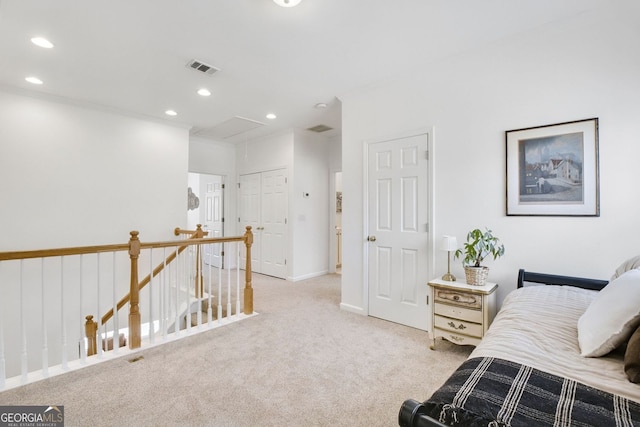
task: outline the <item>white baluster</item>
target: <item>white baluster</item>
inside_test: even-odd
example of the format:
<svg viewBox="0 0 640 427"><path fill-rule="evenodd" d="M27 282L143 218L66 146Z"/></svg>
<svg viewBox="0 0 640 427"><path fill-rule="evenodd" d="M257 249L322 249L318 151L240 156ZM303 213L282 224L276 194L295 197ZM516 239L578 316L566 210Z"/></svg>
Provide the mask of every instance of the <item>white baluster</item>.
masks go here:
<svg viewBox="0 0 640 427"><path fill-rule="evenodd" d="M60 306L61 314L61 333L62 369L66 371L68 368L68 363L67 335L66 328L65 318L64 291L64 257L60 257L61 273L61 287L60 296L61 302ZM43 303L44 306L44 300Z"/></svg>
<svg viewBox="0 0 640 427"><path fill-rule="evenodd" d="M190 301L190 291L192 283L189 265L190 266L191 264L190 260L191 256L191 248L187 247L184 252L186 254L183 258L183 282L185 285L186 312L185 318L187 334L191 333Z"/></svg>
<svg viewBox="0 0 640 427"><path fill-rule="evenodd" d="M97 296L96 300L97 304L97 320L98 326L96 334L96 340L97 356L99 359L103 356L101 329L102 331L102 319L100 315L101 310L100 299L100 295L101 267L101 254L97 252L97 267L96 265L97 273L97 280L96 284L97 288Z"/></svg>
<svg viewBox="0 0 640 427"><path fill-rule="evenodd" d="M227 275L227 319L229 319L232 314L231 291L231 271L229 271ZM226 246L229 247L231 243L231 242L229 242ZM223 246L223 252L225 249L225 245L224 243Z"/></svg>
<svg viewBox="0 0 640 427"><path fill-rule="evenodd" d="M218 301L217 312L217 322L221 322L222 318L222 280L223 282L222 275L222 268L218 268L218 288L217 297ZM224 244L222 243L217 243L220 247L221 251L224 251Z"/></svg>
<svg viewBox="0 0 640 427"><path fill-rule="evenodd" d="M212 293L211 295L212 287L212 260L211 254L213 254L214 249L213 244L209 244L209 248L208 255L209 253L208 264L208 298L207 319L207 323L209 327L211 327L212 321L213 312L212 305Z"/></svg>
<svg viewBox="0 0 640 427"><path fill-rule="evenodd" d="M154 344L155 340L154 326L153 305L153 297L154 279L153 268L154 270L153 263L153 247L149 251L150 278L149 289L149 339L151 344Z"/></svg>
<svg viewBox="0 0 640 427"><path fill-rule="evenodd" d="M48 340L46 324L46 308L47 306L45 296L45 267L44 258L41 258L41 299L42 303L41 318L42 342L42 367L43 375L46 379L48 376Z"/></svg>
<svg viewBox="0 0 640 427"><path fill-rule="evenodd" d="M28 364L27 341L26 331L26 327L24 315L24 285L23 281L24 271L24 261L22 258L20 261L20 317L22 346L21 349L21 378L22 384L25 384L27 380Z"/></svg>
<svg viewBox="0 0 640 427"><path fill-rule="evenodd" d="M200 330L202 323L202 302L204 299L201 290L202 265L201 262L201 251L202 247L198 244L196 247L195 257L195 261L196 266L194 274L195 278L194 283L196 284L197 306L197 329Z"/></svg>
<svg viewBox="0 0 640 427"><path fill-rule="evenodd" d="M240 242L236 242L236 282L237 286L236 295L236 316L240 315L241 308L241 304L240 299L241 301L240 280Z"/></svg>
<svg viewBox="0 0 640 427"><path fill-rule="evenodd" d="M162 271L161 283L162 289L161 295L162 299L162 311L161 309L162 316L161 327L162 329L163 339L166 339L167 335L168 323L169 312L168 311L169 291L169 287L167 281L167 277L166 248L163 248L163 261L164 267Z"/></svg>
<svg viewBox="0 0 640 427"><path fill-rule="evenodd" d="M6 375L5 346L4 345L3 318L4 314L2 310L3 305L0 303L0 390L4 389L5 385ZM0 261L0 267L3 265Z"/></svg>
<svg viewBox="0 0 640 427"><path fill-rule="evenodd" d="M179 303L180 299L179 298L179 285L180 281L179 276L180 264L179 266L180 258L179 260L180 255L177 247L176 249L175 268L176 273L175 278L176 279L175 283L176 293L175 291L176 296L175 301L175 316L174 331L177 337L180 335L180 322Z"/></svg>
<svg viewBox="0 0 640 427"><path fill-rule="evenodd" d="M112 263L112 286L113 308L113 331L112 340L113 344L112 347L114 354L118 354L119 350L119 319L117 306L116 281L116 252L113 252ZM107 348L108 350L108 343Z"/></svg>
<svg viewBox="0 0 640 427"><path fill-rule="evenodd" d="M79 261L79 304L81 319L83 313L82 309L83 305L83 263L84 255L81 254ZM79 335L80 339L79 343L80 349L80 358L83 365L86 361L86 355L85 334L84 321L79 321L80 329L80 333Z"/></svg>

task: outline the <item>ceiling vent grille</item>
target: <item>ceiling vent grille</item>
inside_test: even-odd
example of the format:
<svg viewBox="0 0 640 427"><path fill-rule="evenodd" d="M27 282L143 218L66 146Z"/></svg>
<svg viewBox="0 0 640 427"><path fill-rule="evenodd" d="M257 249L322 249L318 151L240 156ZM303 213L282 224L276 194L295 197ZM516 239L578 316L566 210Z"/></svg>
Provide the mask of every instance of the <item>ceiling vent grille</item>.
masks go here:
<svg viewBox="0 0 640 427"><path fill-rule="evenodd" d="M319 133L323 132L334 129L326 125L321 124L308 128L307 130Z"/></svg>
<svg viewBox="0 0 640 427"><path fill-rule="evenodd" d="M204 63L200 61L193 59L187 63L187 67L194 69L194 70L202 72L206 74L211 75L219 71L220 71L220 69Z"/></svg>

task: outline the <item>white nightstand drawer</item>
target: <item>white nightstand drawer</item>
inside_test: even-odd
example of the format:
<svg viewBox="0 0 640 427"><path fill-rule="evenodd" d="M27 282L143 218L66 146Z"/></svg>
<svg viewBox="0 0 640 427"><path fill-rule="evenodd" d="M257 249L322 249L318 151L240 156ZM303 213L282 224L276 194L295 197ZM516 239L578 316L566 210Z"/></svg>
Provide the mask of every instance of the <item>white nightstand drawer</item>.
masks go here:
<svg viewBox="0 0 640 427"><path fill-rule="evenodd" d="M434 314L436 314L465 321L474 322L482 324L483 322L483 315L482 311L450 305L438 303L434 303Z"/></svg>
<svg viewBox="0 0 640 427"><path fill-rule="evenodd" d="M447 330L455 333L459 333L476 337L481 338L483 334L482 333L482 324L469 322L464 321L456 319L448 318L440 316L435 316L434 321L434 326L439 329Z"/></svg>
<svg viewBox="0 0 640 427"><path fill-rule="evenodd" d="M436 289L434 297L436 301L445 302L466 307L481 309L482 307L482 295L474 294L467 292L461 292L443 289Z"/></svg>
<svg viewBox="0 0 640 427"><path fill-rule="evenodd" d="M444 330L438 328L434 328L434 334L456 344L463 345L472 345L476 346L480 343L481 339L479 338L464 335Z"/></svg>

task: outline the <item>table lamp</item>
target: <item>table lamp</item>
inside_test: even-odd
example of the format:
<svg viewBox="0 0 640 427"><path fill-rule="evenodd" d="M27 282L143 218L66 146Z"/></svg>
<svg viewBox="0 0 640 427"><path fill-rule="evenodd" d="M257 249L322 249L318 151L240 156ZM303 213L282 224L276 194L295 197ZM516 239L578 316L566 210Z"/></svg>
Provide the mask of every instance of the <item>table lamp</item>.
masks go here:
<svg viewBox="0 0 640 427"><path fill-rule="evenodd" d="M442 276L442 279L446 281L456 281L455 276L451 274L450 269L450 260L451 252L455 251L458 247L457 246L457 240L455 236L451 236L445 235L443 237L440 249L446 251L447 251L448 260L448 264L447 273Z"/></svg>

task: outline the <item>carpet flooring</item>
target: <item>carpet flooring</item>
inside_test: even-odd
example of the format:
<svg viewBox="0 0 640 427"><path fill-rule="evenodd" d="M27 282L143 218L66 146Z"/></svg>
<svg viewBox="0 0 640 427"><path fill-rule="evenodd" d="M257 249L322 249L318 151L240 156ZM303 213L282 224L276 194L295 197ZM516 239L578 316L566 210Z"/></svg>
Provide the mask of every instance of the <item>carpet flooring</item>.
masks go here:
<svg viewBox="0 0 640 427"><path fill-rule="evenodd" d="M424 400L467 358L472 348L439 341L437 351L430 351L426 332L375 318L358 315L340 310L340 276L333 274L294 283L254 274L254 308L258 315L232 324L136 353L137 362L124 357L0 393L0 405L64 405L65 426L396 426L398 410L405 399Z"/></svg>

